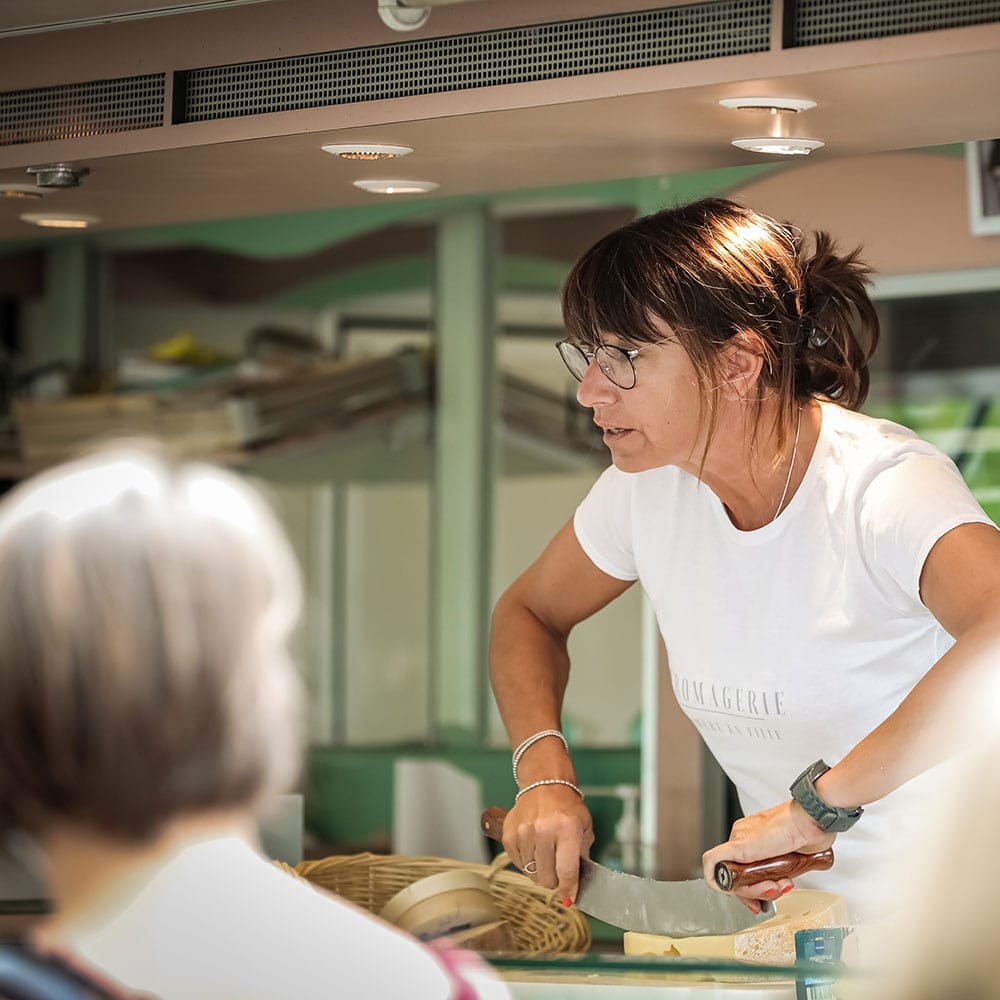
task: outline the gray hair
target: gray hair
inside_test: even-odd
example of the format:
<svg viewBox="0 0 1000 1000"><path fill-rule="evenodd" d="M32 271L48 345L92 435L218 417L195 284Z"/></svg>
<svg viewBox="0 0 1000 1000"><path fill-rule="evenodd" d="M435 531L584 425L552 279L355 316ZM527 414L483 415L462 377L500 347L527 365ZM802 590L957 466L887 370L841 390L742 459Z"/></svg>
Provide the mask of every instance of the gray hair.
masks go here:
<svg viewBox="0 0 1000 1000"><path fill-rule="evenodd" d="M0 501L0 825L36 832L53 820L68 820L132 841L151 838L169 818L188 813L256 807L295 780L300 758L299 684L286 645L299 614L300 588L294 556L276 519L258 493L238 476L203 463L174 463L151 441L117 443L32 478Z"/></svg>

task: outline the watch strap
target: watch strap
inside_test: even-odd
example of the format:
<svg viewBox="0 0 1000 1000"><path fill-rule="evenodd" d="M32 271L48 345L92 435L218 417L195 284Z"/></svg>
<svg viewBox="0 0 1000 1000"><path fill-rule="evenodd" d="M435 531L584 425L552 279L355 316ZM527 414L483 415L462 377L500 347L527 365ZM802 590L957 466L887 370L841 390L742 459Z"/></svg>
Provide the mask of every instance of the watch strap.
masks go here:
<svg viewBox="0 0 1000 1000"><path fill-rule="evenodd" d="M795 780L790 787L791 796L815 822L826 832L840 833L850 829L857 821L863 813L863 808L859 806L851 809L830 805L823 800L815 788L815 783L822 774L831 769L823 760L818 760L805 769Z"/></svg>

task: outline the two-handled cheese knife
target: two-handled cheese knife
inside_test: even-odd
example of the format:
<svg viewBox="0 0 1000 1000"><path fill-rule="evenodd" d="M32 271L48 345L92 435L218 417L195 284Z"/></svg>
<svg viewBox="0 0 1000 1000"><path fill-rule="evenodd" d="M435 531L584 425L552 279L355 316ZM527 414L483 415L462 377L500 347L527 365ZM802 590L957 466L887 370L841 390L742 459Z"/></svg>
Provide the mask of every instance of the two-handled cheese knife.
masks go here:
<svg viewBox="0 0 1000 1000"><path fill-rule="evenodd" d="M576 904L581 910L609 924L626 930L680 937L732 934L747 929L774 915L773 908L764 904L760 914L754 914L735 897L717 892L701 878L675 882L649 879L609 869L582 857ZM792 853L746 865L733 862L720 862L715 869L716 882L727 892L763 881L798 875L808 871L829 869L834 863L833 851L828 849L814 855ZM490 838L500 841L506 810L493 806L482 812L481 829Z"/></svg>

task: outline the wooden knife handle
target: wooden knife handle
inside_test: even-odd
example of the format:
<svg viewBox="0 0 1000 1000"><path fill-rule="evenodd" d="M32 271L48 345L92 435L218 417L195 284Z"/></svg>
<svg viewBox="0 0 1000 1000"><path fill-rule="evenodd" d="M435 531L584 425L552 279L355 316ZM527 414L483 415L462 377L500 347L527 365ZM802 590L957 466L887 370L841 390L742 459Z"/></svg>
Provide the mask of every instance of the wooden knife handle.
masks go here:
<svg viewBox="0 0 1000 1000"><path fill-rule="evenodd" d="M481 818L481 831L488 837L499 842L502 838L503 825L507 810L498 806L490 806L483 811Z"/></svg>
<svg viewBox="0 0 1000 1000"><path fill-rule="evenodd" d="M813 870L828 870L834 864L834 852L829 848L815 854L791 853L756 862L746 864L730 861L719 862L715 869L715 880L723 890L728 892L744 886L751 885L764 881L792 877Z"/></svg>

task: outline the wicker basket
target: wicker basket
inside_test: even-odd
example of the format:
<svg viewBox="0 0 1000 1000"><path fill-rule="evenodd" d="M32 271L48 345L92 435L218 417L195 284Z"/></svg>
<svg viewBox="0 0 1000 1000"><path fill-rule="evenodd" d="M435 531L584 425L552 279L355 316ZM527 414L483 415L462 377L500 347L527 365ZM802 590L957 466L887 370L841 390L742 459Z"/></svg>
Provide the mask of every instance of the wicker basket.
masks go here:
<svg viewBox="0 0 1000 1000"><path fill-rule="evenodd" d="M389 899L415 881L438 873L457 869L481 872L489 881L494 902L512 929L518 954L580 953L587 950L591 941L589 926L582 913L574 907L564 907L557 897L557 892L540 887L523 874L505 869L510 862L505 854L499 855L489 867L450 859L364 853L302 862L294 868L295 874L374 913L378 913Z"/></svg>

